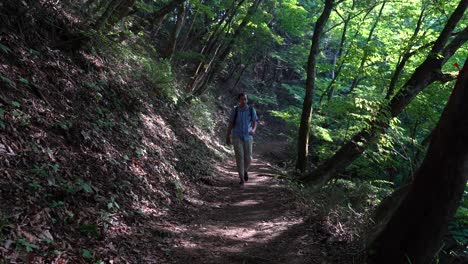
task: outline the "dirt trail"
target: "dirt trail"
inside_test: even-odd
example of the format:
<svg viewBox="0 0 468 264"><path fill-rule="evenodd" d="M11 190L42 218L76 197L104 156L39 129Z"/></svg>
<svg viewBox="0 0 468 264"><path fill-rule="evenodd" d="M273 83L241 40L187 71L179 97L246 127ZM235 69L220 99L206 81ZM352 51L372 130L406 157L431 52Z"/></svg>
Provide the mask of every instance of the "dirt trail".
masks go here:
<svg viewBox="0 0 468 264"><path fill-rule="evenodd" d="M232 158L228 163L218 166L219 175L214 181L210 182L200 200L193 199L189 201L193 206L192 218L182 227L173 250L173 260L177 263L323 263L322 251L315 244L323 240L323 236L317 235L316 225L311 225L294 201L294 197L277 176L280 172L267 162L262 155L257 154L250 169L249 180L242 189L238 184L238 178L235 167L235 162ZM270 145L276 146L285 144L279 143Z"/></svg>

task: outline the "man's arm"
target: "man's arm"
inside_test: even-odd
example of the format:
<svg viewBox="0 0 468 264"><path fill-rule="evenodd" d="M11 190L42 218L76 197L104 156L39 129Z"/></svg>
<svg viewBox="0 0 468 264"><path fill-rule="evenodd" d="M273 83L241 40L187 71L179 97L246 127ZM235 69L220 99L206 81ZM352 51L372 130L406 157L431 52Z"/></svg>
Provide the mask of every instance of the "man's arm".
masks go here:
<svg viewBox="0 0 468 264"><path fill-rule="evenodd" d="M251 121L252 130L248 133L252 135L255 134L257 125L257 122L255 121Z"/></svg>
<svg viewBox="0 0 468 264"><path fill-rule="evenodd" d="M231 144L230 135L233 128L233 123L234 122L230 121L228 127L227 126L226 140L226 144L229 145Z"/></svg>
<svg viewBox="0 0 468 264"><path fill-rule="evenodd" d="M249 133L249 134L254 135L256 132L258 118L256 112L256 111L254 108L252 111L253 118L252 116L251 125L252 129Z"/></svg>

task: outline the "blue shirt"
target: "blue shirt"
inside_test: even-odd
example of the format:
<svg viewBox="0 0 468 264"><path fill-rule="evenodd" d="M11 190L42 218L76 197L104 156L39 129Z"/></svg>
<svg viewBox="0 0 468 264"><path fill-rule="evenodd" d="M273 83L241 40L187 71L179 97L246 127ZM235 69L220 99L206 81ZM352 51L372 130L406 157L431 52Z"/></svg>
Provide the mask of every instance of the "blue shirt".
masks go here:
<svg viewBox="0 0 468 264"><path fill-rule="evenodd" d="M233 131L233 135L242 139L245 141L249 141L253 139L253 135L249 135L249 131L253 129L251 121L258 121L257 115L255 110L256 109L252 108L252 118L250 115L250 106L247 105L243 110L239 105L237 108L237 113L236 122L234 125ZM234 118L236 108L234 108L231 112L229 122L232 122Z"/></svg>

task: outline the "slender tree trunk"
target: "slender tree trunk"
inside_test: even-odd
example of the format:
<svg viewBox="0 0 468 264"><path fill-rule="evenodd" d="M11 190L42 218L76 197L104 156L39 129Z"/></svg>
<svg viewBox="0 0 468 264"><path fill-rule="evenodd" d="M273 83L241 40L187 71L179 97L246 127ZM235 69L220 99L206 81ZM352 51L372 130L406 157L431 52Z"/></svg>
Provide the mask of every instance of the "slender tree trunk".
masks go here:
<svg viewBox="0 0 468 264"><path fill-rule="evenodd" d="M207 57L211 54L210 63L207 64L205 60L202 60L198 65L193 75L192 80L188 84L186 88L187 92L191 92L195 91L201 82L200 77L206 75L201 71L203 70L207 71L208 69L207 65L211 64L217 55L222 44L220 40L221 36L225 31L226 27L230 26L230 25L238 10L245 0L241 0L235 8L234 6L235 2L233 3L233 7L225 12L225 13L219 21L213 31L209 35L207 40L200 53L202 56ZM224 22L224 26L222 26Z"/></svg>
<svg viewBox="0 0 468 264"><path fill-rule="evenodd" d="M251 60L252 57L250 57L248 61L244 66L240 72L233 87L232 88L233 91L237 86L237 85L240 81L246 69L249 67Z"/></svg>
<svg viewBox="0 0 468 264"><path fill-rule="evenodd" d="M442 240L447 231L447 227L457 208L462 197L468 178L468 103L468 57L464 67L459 76L458 80L441 117L425 158L422 165L415 174L413 183L410 190L388 222L383 230L369 246L368 259L370 264L404 263L421 264L431 263L440 246Z"/></svg>
<svg viewBox="0 0 468 264"><path fill-rule="evenodd" d="M192 22L191 22L188 30L186 34L186 36L183 42L182 43L180 50L183 51L184 51L187 44L190 43L191 38L190 37L191 34L196 21L196 19L199 13L199 11L195 11L195 14L193 15Z"/></svg>
<svg viewBox="0 0 468 264"><path fill-rule="evenodd" d="M213 79L219 70L219 63L225 59L229 53L235 41L240 35L250 20L257 10L262 0L256 0L249 9L246 15L243 19L239 26L235 30L233 35L228 38L225 43L221 43L216 50L213 55L210 61L204 68L205 68L204 72L200 74L196 74L193 78L193 82L190 89L194 95L199 96L206 90L206 86L209 81L205 78Z"/></svg>
<svg viewBox="0 0 468 264"><path fill-rule="evenodd" d="M355 16L350 13L347 18L343 20L343 29L339 47L338 56L338 66L334 76L320 97L319 102L319 108L321 105L324 97L327 96L327 101L329 102L333 96L335 87L334 85L336 81L339 77L346 59L350 51L349 47L343 55L343 52L347 37L347 33L350 21ZM364 16L363 20L365 20L370 13L376 6L372 6ZM359 28L352 37L351 40L355 40L359 32ZM352 5L351 10L354 10L356 2L354 0Z"/></svg>
<svg viewBox="0 0 468 264"><path fill-rule="evenodd" d="M418 67L410 78L388 104L385 103L374 119L367 127L358 133L331 157L319 166L314 173L315 179L312 174L305 175L305 182L314 183L320 185L324 184L336 174L342 171L363 153L369 144L373 143L388 126L391 118L398 116L402 110L406 107L417 94L430 84L436 81L446 82L452 80L452 76L446 75L441 72L442 65L456 52L456 50L468 40L468 27L458 33L454 39L448 44L447 43L452 33L468 6L468 0L462 0L450 17L446 25L435 42L429 54L423 63ZM433 55L438 53L438 56Z"/></svg>
<svg viewBox="0 0 468 264"><path fill-rule="evenodd" d="M361 60L360 65L354 78L350 88L349 93L351 93L356 87L361 79L360 76L361 75L364 68L364 65L369 55L369 44L373 36L373 34L377 25L378 24L383 12L384 6L385 8L386 1L383 1L381 8L375 21L371 28L364 47L363 56Z"/></svg>
<svg viewBox="0 0 468 264"><path fill-rule="evenodd" d="M187 15L186 11L186 7L184 3L178 7L177 20L172 31L170 41L162 57L166 59L171 59L176 47L178 37L181 29L185 21L186 15Z"/></svg>
<svg viewBox="0 0 468 264"><path fill-rule="evenodd" d="M160 18L165 16L171 12L178 6L187 0L172 0L164 6L159 9L154 13L152 14L150 23L152 26L154 28L158 26L158 21Z"/></svg>
<svg viewBox="0 0 468 264"><path fill-rule="evenodd" d="M318 19L315 25L310 52L308 60L306 85L305 90L305 96L303 104L300 127L298 133L298 154L296 168L302 172L305 172L307 164L309 141L309 135L311 123L313 100L315 89L316 63L317 55L319 52L320 41L323 30L329 18L335 0L326 0L322 14Z"/></svg>
<svg viewBox="0 0 468 264"><path fill-rule="evenodd" d="M397 83L402 72L407 62L411 56L415 54L416 53L411 52L411 48L412 48L419 32L423 21L423 16L425 11L425 7L424 6L419 16L416 27L408 43L408 45L400 59L397 65L388 88L387 94L385 98L388 100L394 95L394 91Z"/></svg>
<svg viewBox="0 0 468 264"><path fill-rule="evenodd" d="M163 22L167 15L171 12L178 6L182 4L185 0L172 0L164 6L159 9L151 15L151 19L149 21L149 29L148 29L151 33L151 37L155 38L159 32L160 29Z"/></svg>

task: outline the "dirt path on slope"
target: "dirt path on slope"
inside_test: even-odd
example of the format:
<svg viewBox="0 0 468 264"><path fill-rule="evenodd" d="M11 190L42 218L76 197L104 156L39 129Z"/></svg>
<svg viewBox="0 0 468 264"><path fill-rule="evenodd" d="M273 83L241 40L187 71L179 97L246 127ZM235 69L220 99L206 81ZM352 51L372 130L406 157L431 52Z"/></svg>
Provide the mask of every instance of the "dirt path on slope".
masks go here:
<svg viewBox="0 0 468 264"><path fill-rule="evenodd" d="M307 220L304 214L301 210L291 192L282 181L276 177L281 173L261 156L267 152L283 151L264 146L258 148L261 155L257 154L250 169L249 180L243 188L239 188L235 162L232 158L226 164L218 165L219 175L206 186L200 199L194 199L188 200L193 206L190 219L180 227L179 233L172 251L172 258L175 263L328 263L323 261L326 254L320 244L328 237L317 221ZM268 145L274 148L284 145L284 141Z"/></svg>

